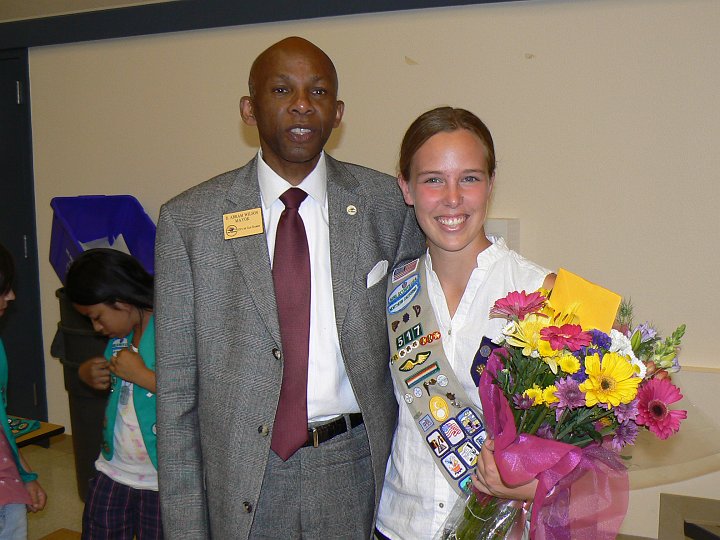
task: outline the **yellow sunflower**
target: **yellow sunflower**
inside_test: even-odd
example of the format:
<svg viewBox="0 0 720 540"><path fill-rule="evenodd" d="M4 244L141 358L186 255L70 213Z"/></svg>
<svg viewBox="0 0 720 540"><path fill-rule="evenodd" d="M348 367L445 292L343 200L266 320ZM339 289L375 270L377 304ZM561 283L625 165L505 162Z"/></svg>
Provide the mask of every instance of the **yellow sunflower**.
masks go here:
<svg viewBox="0 0 720 540"><path fill-rule="evenodd" d="M586 406L591 407L598 403L604 403L610 406L617 406L622 403L628 403L636 397L638 385L643 380L636 375L633 365L622 355L615 353L605 353L601 361L598 354L589 355L585 360L585 369L588 379L579 385L579 389L586 394Z"/></svg>
<svg viewBox="0 0 720 540"><path fill-rule="evenodd" d="M571 374L571 375L579 371L580 367L580 363L577 357L567 352L558 358L558 364L564 373Z"/></svg>
<svg viewBox="0 0 720 540"><path fill-rule="evenodd" d="M543 390L535 383L532 388L529 388L523 392L523 395L534 400L533 405L541 405L543 401Z"/></svg>
<svg viewBox="0 0 720 540"><path fill-rule="evenodd" d="M548 405L555 402L558 402L559 400L556 396L557 388L555 385L551 385L542 390L542 395L543 403L548 404Z"/></svg>

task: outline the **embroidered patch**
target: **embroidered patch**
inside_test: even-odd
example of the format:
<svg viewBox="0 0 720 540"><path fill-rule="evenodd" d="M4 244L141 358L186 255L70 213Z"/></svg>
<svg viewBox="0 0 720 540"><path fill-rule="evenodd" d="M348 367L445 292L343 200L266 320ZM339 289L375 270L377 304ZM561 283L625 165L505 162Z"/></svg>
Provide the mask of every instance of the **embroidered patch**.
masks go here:
<svg viewBox="0 0 720 540"><path fill-rule="evenodd" d="M388 312L391 314L396 314L404 310L416 297L420 290L419 274L414 274L399 284L390 294L388 298Z"/></svg>
<svg viewBox="0 0 720 540"><path fill-rule="evenodd" d="M468 467L473 467L476 465L479 453L478 449L469 441L461 445L457 450L458 453Z"/></svg>
<svg viewBox="0 0 720 540"><path fill-rule="evenodd" d="M424 346L433 342L433 341L440 340L441 336L440 332L436 331L431 333L430 333L421 337L420 338L420 345Z"/></svg>
<svg viewBox="0 0 720 540"><path fill-rule="evenodd" d="M399 351L398 352L399 357L402 358L411 352L413 348L412 345L406 345L404 348Z"/></svg>
<svg viewBox="0 0 720 540"><path fill-rule="evenodd" d="M394 269L392 275L392 282L394 283L401 280L408 275L416 271L418 265L419 259L414 260L404 264Z"/></svg>
<svg viewBox="0 0 720 540"><path fill-rule="evenodd" d="M442 463L450 475L455 479L456 479L463 475L467 470L466 466L464 465L455 453L451 452L443 458Z"/></svg>
<svg viewBox="0 0 720 540"><path fill-rule="evenodd" d="M457 417L457 419L460 423L464 430L468 435L472 435L482 428L483 426L480 420L470 408L465 408Z"/></svg>
<svg viewBox="0 0 720 540"><path fill-rule="evenodd" d="M126 336L122 338L116 338L112 340L111 350L114 357L120 350L128 348L128 341Z"/></svg>
<svg viewBox="0 0 720 540"><path fill-rule="evenodd" d="M483 337L477 352L471 365L470 373L475 385L478 386L480 377L493 350L497 349L498 345L494 344L489 338Z"/></svg>
<svg viewBox="0 0 720 540"><path fill-rule="evenodd" d="M483 429L480 433L473 437L473 441L479 450L480 449L481 449L485 441L487 436L487 432Z"/></svg>
<svg viewBox="0 0 720 540"><path fill-rule="evenodd" d="M415 367L422 364L430 357L431 353L430 351L425 351L417 353L415 359L409 358L398 367L399 371L411 371Z"/></svg>
<svg viewBox="0 0 720 540"><path fill-rule="evenodd" d="M455 419L452 419L442 425L441 429L443 433L453 446L457 445L460 442L465 438L465 434L461 428L459 424Z"/></svg>
<svg viewBox="0 0 720 540"><path fill-rule="evenodd" d="M471 490L472 482L471 475L469 475L459 480L458 485L463 492L467 494L469 494Z"/></svg>
<svg viewBox="0 0 720 540"><path fill-rule="evenodd" d="M423 430L424 432L428 432L430 430L434 427L434 423L430 415L428 414L424 416L418 421L418 422L420 426Z"/></svg>
<svg viewBox="0 0 720 540"><path fill-rule="evenodd" d="M415 374L405 379L405 382L408 388L411 388L439 371L439 367L437 363L434 363L422 369Z"/></svg>
<svg viewBox="0 0 720 540"><path fill-rule="evenodd" d="M396 349L401 349L407 344L423 336L423 332L421 324L417 324L412 327L396 337Z"/></svg>
<svg viewBox="0 0 720 540"><path fill-rule="evenodd" d="M436 456L440 457L444 454L449 450L449 446L447 442L444 438L439 431L435 430L427 437L427 441L430 446L436 455Z"/></svg>
<svg viewBox="0 0 720 540"><path fill-rule="evenodd" d="M442 422L448 419L450 414L450 409L448 403L442 397L438 396L432 396L429 403L430 411L432 415L438 422Z"/></svg>

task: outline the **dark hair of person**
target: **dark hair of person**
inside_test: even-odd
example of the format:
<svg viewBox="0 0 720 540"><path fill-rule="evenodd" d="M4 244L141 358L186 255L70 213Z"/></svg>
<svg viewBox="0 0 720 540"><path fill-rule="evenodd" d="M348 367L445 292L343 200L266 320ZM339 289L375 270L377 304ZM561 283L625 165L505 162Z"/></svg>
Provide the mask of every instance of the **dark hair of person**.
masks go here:
<svg viewBox="0 0 720 540"><path fill-rule="evenodd" d="M12 255L3 244L0 243L0 294L6 294L13 286L15 275L15 267Z"/></svg>
<svg viewBox="0 0 720 540"><path fill-rule="evenodd" d="M474 114L464 109L446 106L433 109L422 114L412 123L406 132L401 145L398 170L407 182L410 178L411 161L421 146L433 136L441 132L450 132L465 129L476 135L482 142L486 149L488 170L490 177L494 174L496 166L494 143L490 132L486 125Z"/></svg>
<svg viewBox="0 0 720 540"><path fill-rule="evenodd" d="M85 306L104 303L110 305L121 302L143 309L153 309L153 278L134 257L114 249L98 248L83 252L71 265L67 272L64 289L66 296L72 303Z"/></svg>

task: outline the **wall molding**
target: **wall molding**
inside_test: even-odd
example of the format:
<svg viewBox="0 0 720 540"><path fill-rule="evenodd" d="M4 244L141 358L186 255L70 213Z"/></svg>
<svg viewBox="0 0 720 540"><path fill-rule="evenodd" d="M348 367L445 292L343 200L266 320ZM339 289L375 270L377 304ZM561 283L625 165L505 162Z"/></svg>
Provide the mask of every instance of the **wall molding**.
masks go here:
<svg viewBox="0 0 720 540"><path fill-rule="evenodd" d="M178 0L180 1L148 4L7 22L0 24L0 49L22 48L143 35L221 27L359 14L466 5L487 4L521 0L344 0L340 2L325 2L321 0L308 0L302 3L295 0L248 0L240 2L236 0Z"/></svg>

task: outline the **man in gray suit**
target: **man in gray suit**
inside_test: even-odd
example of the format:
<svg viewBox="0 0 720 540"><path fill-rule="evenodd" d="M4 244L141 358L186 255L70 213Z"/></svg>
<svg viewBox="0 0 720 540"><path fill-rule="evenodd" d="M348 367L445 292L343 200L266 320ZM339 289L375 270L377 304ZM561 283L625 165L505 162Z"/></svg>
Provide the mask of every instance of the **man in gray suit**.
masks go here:
<svg viewBox="0 0 720 540"><path fill-rule="evenodd" d="M344 103L337 99L337 74L330 58L312 43L293 36L273 45L258 57L250 70L249 95L240 100L243 122L258 128L261 150L249 163L188 190L162 206L157 233L156 264L156 308L160 498L166 537L195 539L294 538L370 539L398 411L387 364L389 355L385 323L386 273L397 261L419 255L424 241L411 210L405 206L394 179L377 171L333 160L322 149L343 115ZM281 196L294 185L307 193L298 209L306 232L310 269L310 289L306 397L307 427L300 425L301 447L282 457L274 451L278 408L287 356L303 347L281 332L280 299L272 273L279 256L274 243L285 208Z"/></svg>

